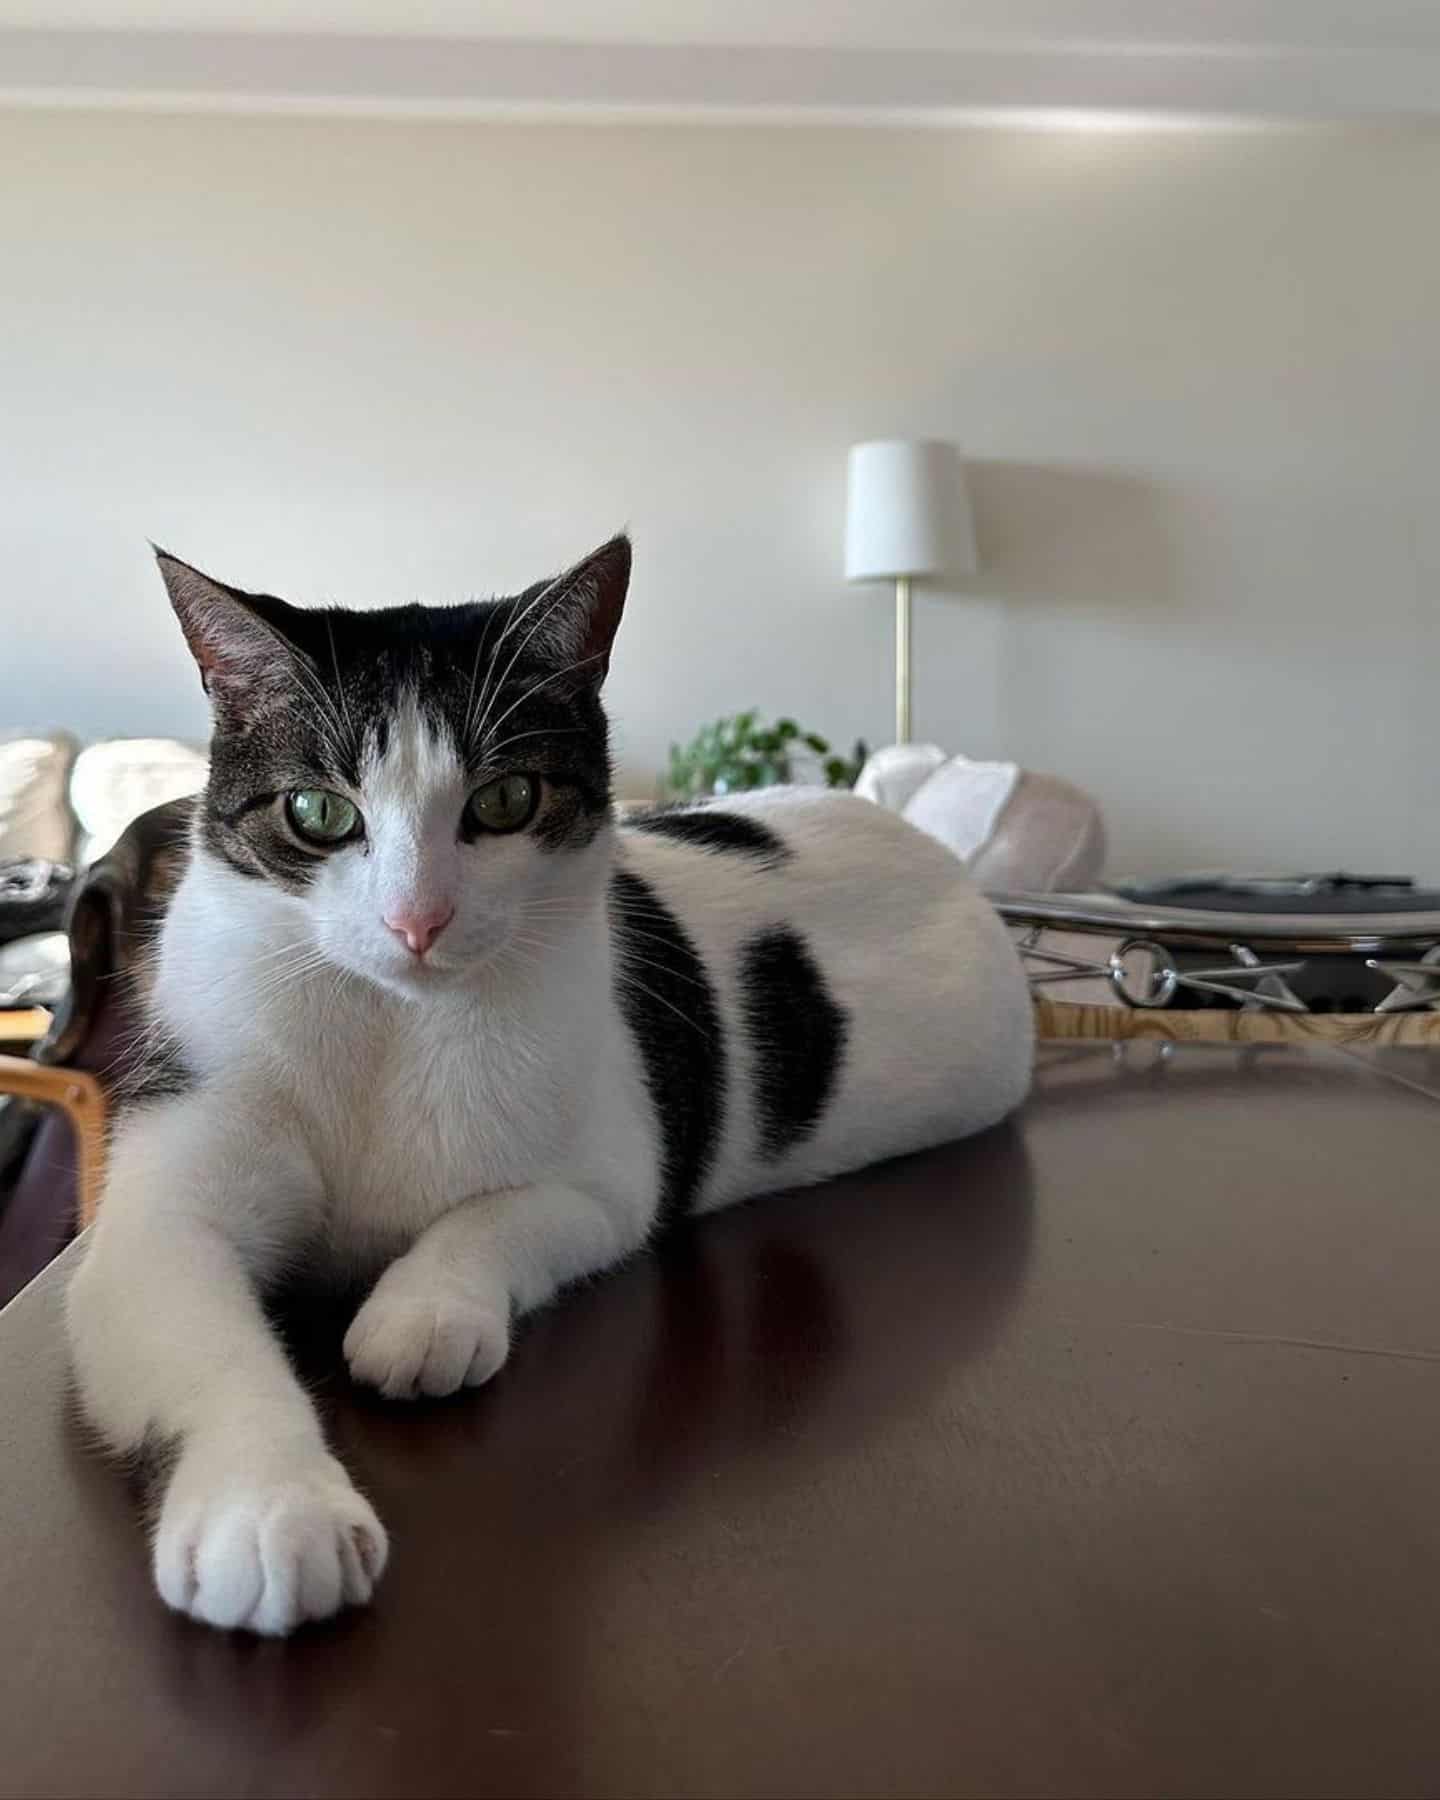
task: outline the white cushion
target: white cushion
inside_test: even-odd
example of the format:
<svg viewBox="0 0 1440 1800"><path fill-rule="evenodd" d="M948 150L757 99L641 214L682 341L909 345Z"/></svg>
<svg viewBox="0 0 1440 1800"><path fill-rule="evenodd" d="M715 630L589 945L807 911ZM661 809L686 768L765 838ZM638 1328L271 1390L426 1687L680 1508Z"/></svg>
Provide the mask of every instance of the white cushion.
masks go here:
<svg viewBox="0 0 1440 1800"><path fill-rule="evenodd" d="M902 808L904 818L946 845L967 863L989 842L1019 780L1020 772L1014 763L972 761L959 754L946 761L921 783Z"/></svg>
<svg viewBox="0 0 1440 1800"><path fill-rule="evenodd" d="M0 946L0 1002L8 1006L54 1005L63 997L68 981L70 964L68 939L62 931L22 937Z"/></svg>
<svg viewBox="0 0 1440 1800"><path fill-rule="evenodd" d="M0 738L0 862L33 858L55 862L68 862L73 854L74 824L66 798L66 781L76 749L76 741L64 733L45 736L13 734Z"/></svg>
<svg viewBox="0 0 1440 1800"><path fill-rule="evenodd" d="M155 806L200 791L208 775L208 757L197 747L172 739L121 739L99 742L84 749L76 759L70 782L70 800L83 832L82 860L89 862L103 854L137 816Z"/></svg>
<svg viewBox="0 0 1440 1800"><path fill-rule="evenodd" d="M986 892L1078 892L1095 886L1106 858L1106 836L1100 808L1090 795L1059 777L1024 770L988 841L970 859L971 872Z"/></svg>
<svg viewBox="0 0 1440 1800"><path fill-rule="evenodd" d="M947 754L939 745L906 743L887 746L872 752L859 773L853 792L891 811L901 812L921 785L947 761Z"/></svg>

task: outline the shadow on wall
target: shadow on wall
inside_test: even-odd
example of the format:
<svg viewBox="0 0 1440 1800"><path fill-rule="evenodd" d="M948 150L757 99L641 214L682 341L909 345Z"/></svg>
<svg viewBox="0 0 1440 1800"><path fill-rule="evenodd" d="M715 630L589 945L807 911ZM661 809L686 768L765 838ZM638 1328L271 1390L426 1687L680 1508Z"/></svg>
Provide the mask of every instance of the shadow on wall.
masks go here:
<svg viewBox="0 0 1440 1800"><path fill-rule="evenodd" d="M993 598L1065 609L1153 616L1159 610L1173 610L1179 601L1177 534L1179 498L1155 482L1129 472L1000 461L967 462L967 474L977 521L980 563L977 590Z"/></svg>

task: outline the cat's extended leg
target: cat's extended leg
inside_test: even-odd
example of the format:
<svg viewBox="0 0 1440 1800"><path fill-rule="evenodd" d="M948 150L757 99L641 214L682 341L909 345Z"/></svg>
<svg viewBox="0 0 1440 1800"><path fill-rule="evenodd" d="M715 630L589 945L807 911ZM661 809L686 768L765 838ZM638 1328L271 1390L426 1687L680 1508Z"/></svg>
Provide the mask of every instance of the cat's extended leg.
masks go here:
<svg viewBox="0 0 1440 1800"><path fill-rule="evenodd" d="M155 1581L167 1604L211 1624L277 1634L368 1598L386 1559L386 1537L370 1506L326 1447L316 1415L263 1314L256 1287L305 1236L322 1198L319 1177L305 1152L272 1113L238 1109L219 1095L202 1091L160 1104L129 1120L117 1137L103 1204L67 1298L67 1319L83 1407L109 1446L123 1454L156 1444L175 1454L152 1540Z"/></svg>
<svg viewBox="0 0 1440 1800"><path fill-rule="evenodd" d="M466 1202L440 1218L383 1274L351 1324L343 1347L353 1378L394 1398L443 1395L488 1380L507 1359L511 1317L542 1305L564 1284L613 1264L643 1241L645 1227L579 1190L558 1184L508 1190Z"/></svg>

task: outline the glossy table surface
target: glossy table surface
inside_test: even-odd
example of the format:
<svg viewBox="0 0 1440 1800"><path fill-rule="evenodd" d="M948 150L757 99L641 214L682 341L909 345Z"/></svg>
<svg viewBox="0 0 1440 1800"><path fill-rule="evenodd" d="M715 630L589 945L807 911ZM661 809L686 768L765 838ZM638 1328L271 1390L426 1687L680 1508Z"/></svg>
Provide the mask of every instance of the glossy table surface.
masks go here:
<svg viewBox="0 0 1440 1800"><path fill-rule="evenodd" d="M0 1575L6 1639L0 1678L0 1793L7 1795L1424 1795L1440 1790L1440 1066L1434 1055L1133 1047L1047 1049L1033 1100L1015 1123L983 1138L721 1215L527 1325L511 1365L485 1393L415 1410L357 1397L335 1368L335 1320L307 1318L301 1357L317 1374L337 1443L391 1528L393 1562L375 1609L283 1644L218 1636L167 1615L149 1591L140 1528L123 1479L87 1451L68 1411L58 1308L62 1263L0 1315Z"/></svg>

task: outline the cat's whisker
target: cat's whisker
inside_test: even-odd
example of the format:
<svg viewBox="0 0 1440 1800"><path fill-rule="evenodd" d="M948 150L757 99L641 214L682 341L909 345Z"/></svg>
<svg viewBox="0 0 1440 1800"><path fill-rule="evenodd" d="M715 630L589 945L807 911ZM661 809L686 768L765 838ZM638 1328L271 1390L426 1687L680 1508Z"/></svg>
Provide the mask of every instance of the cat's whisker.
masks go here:
<svg viewBox="0 0 1440 1800"><path fill-rule="evenodd" d="M336 964L335 969L335 977L331 987L329 998L337 1006L343 1003L355 978L354 972Z"/></svg>
<svg viewBox="0 0 1440 1800"><path fill-rule="evenodd" d="M564 586L564 576L539 593L514 623L522 623L537 606L554 592L556 597L511 655L503 673L495 680L492 693L474 736L484 743L489 714L518 660L536 634L544 625L554 611L571 597L569 589ZM492 661L492 672L498 659L498 655L512 627L508 627L497 644ZM497 724L502 723L507 712Z"/></svg>
<svg viewBox="0 0 1440 1800"><path fill-rule="evenodd" d="M603 662L608 655L608 651L601 651L579 659L560 669L554 671L534 683L494 721L490 729L496 730L522 706L528 704L536 694L556 681L563 679L590 663Z"/></svg>
<svg viewBox="0 0 1440 1800"><path fill-rule="evenodd" d="M512 631L522 625L532 609L543 599L543 592L533 597L525 607L505 621L491 649L489 642L492 621L487 621L484 639L487 662L474 708L467 711L464 733L461 741L468 745L477 741L479 735L475 728L476 716L483 717L493 698L499 655Z"/></svg>
<svg viewBox="0 0 1440 1800"><path fill-rule="evenodd" d="M483 734L485 720L504 679L498 672L498 661L500 652L513 632L520 627L551 590L547 587L543 589L523 608L509 620L500 635L491 653L477 708L480 714L480 727L472 731L473 713L467 712L464 742L479 740ZM513 657L506 667L505 676L513 664Z"/></svg>
<svg viewBox="0 0 1440 1800"><path fill-rule="evenodd" d="M237 964L210 971L207 976L189 983L187 990L192 996L207 999L224 996L228 992L252 1005L261 997L280 990L301 971L298 962L273 965L261 972L261 979L256 980L253 969L245 964Z"/></svg>
<svg viewBox="0 0 1440 1800"><path fill-rule="evenodd" d="M509 619L496 642L481 690L480 707L485 708L487 695L491 693L491 683L495 674L498 655L510 635L545 597L550 590L547 585L538 592L527 605ZM470 729L473 717L473 710L467 706L462 742L469 742L471 737ZM477 663L488 635L489 620L482 636L481 646L477 653ZM474 676L472 670L472 693Z"/></svg>
<svg viewBox="0 0 1440 1800"><path fill-rule="evenodd" d="M552 922L566 924L582 924L592 921L601 922L604 916L603 909L597 906L570 908L539 908L534 910L524 907L518 909L516 916L521 920L541 923Z"/></svg>
<svg viewBox="0 0 1440 1800"><path fill-rule="evenodd" d="M333 697L327 689L323 680L308 658L297 652L288 666L299 677L304 688L319 709L319 721L322 737L333 760L338 763L344 760L343 752L341 722Z"/></svg>
<svg viewBox="0 0 1440 1800"><path fill-rule="evenodd" d="M636 966L654 971L668 979L679 980L702 991L709 992L709 983L701 977L692 975L670 964L663 964L652 958L643 957L627 951L619 961L620 974L623 980L630 966ZM656 939L662 943L668 940Z"/></svg>
<svg viewBox="0 0 1440 1800"><path fill-rule="evenodd" d="M540 955L525 955L526 947L532 947L541 954L551 947L538 940L532 940L513 936L507 943L506 949L515 953L519 959L536 968L544 967Z"/></svg>
<svg viewBox="0 0 1440 1800"><path fill-rule="evenodd" d="M652 919L653 915L632 909L627 909L623 901L617 901L612 897L612 907L614 915L624 920L627 936L640 937L674 951L674 940L662 934L648 930L634 922L638 918ZM705 984L675 969L666 969L666 973L672 973L682 979L694 981L697 986ZM528 903L534 907L550 906L547 901ZM650 966L660 969L666 967L653 961ZM547 911L546 918L556 916L554 912ZM563 903L559 903L556 908L557 913Z"/></svg>
<svg viewBox="0 0 1440 1800"><path fill-rule="evenodd" d="M358 762L360 747L351 716L344 682L341 677L332 621L327 614L326 619L326 629L340 702L349 739L351 757Z"/></svg>
<svg viewBox="0 0 1440 1800"><path fill-rule="evenodd" d="M484 744L484 754L487 760L497 758L502 752L517 743L536 737L552 738L564 735L584 735L584 728L579 726L555 728L538 728L511 735L497 744L488 743Z"/></svg>
<svg viewBox="0 0 1440 1800"><path fill-rule="evenodd" d="M536 691L533 686L519 702L512 705L492 726L488 721L495 701L502 692L517 662L536 634L548 621L551 615L558 607L571 599L570 589L562 585L563 578L551 586L560 589L553 602L536 622L512 654L503 673L496 682L491 699L476 734L482 744L486 741L487 729L493 731ZM542 593L532 605L538 605L546 596Z"/></svg>
<svg viewBox="0 0 1440 1800"><path fill-rule="evenodd" d="M263 963L302 950L316 947L312 938L308 936L260 953L252 959L254 963Z"/></svg>
<svg viewBox="0 0 1440 1800"><path fill-rule="evenodd" d="M283 991L285 987L298 981L315 970L335 966L328 953L317 948L296 956L292 961L277 963L265 971L259 984L249 991L267 993Z"/></svg>
<svg viewBox="0 0 1440 1800"><path fill-rule="evenodd" d="M306 968L288 971L284 976L250 990L246 997L253 1003L257 1005L285 993L288 989L297 987L309 977L327 966L322 962L317 962Z"/></svg>
<svg viewBox="0 0 1440 1800"><path fill-rule="evenodd" d="M486 615L477 638L475 651L467 689L464 717L460 735L460 742L467 745L470 741L470 731L474 710L476 688L480 665L488 641L490 626L495 615L493 610Z"/></svg>
<svg viewBox="0 0 1440 1800"><path fill-rule="evenodd" d="M203 993L214 992L235 981L250 983L253 969L260 965L266 981L288 979L306 955L316 955L324 960L324 953L308 940L298 940L293 944L281 946L277 949L262 953L251 962L225 964L210 971L208 977L191 985L191 991ZM256 991L252 985L247 991Z"/></svg>
<svg viewBox="0 0 1440 1800"><path fill-rule="evenodd" d="M630 986L646 996L652 1001L672 1013L700 1036L707 1043L713 1042L710 1034L701 1027L699 1023L662 996L657 994L643 982L622 969L622 978Z"/></svg>

